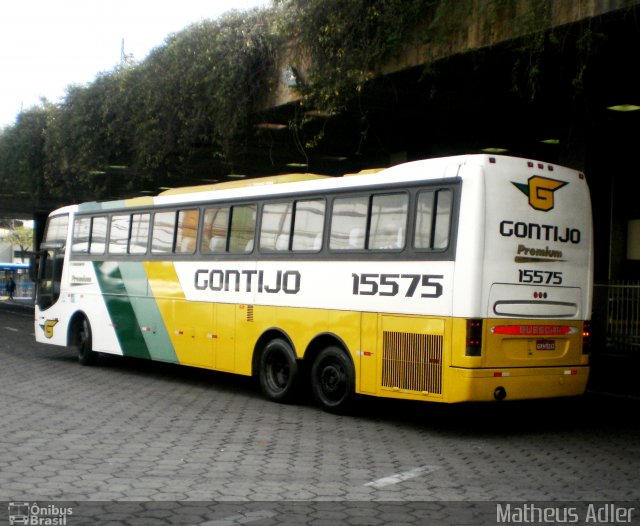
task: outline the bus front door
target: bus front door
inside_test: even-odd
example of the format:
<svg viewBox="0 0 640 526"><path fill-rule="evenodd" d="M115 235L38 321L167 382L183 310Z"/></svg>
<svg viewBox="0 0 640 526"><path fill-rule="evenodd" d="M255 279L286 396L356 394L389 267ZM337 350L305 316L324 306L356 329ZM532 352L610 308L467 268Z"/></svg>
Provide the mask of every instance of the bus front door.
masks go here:
<svg viewBox="0 0 640 526"><path fill-rule="evenodd" d="M36 303L41 310L45 310L52 306L58 299L60 295L61 281L63 269L64 255L64 247L45 247L39 252L38 271L36 282Z"/></svg>

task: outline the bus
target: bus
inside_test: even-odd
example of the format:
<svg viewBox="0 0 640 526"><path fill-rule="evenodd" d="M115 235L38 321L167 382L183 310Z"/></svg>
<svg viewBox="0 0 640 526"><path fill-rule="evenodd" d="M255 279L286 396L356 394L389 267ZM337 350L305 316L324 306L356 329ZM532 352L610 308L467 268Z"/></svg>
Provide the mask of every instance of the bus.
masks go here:
<svg viewBox="0 0 640 526"><path fill-rule="evenodd" d="M255 377L264 395L272 401L293 402L306 387L322 410L344 413L357 395L448 403L532 399L581 395L585 391L588 377L593 265L591 206L584 173L553 164L508 156L468 155L421 160L339 177L293 174L167 190L155 196L67 206L50 213L38 255L35 330L37 342L75 348L80 364L92 364L101 353L163 361Z"/></svg>
<svg viewBox="0 0 640 526"><path fill-rule="evenodd" d="M13 295L16 298L32 298L32 283L28 280L29 270L29 263L0 262L0 295L9 295L7 288L10 278L13 278L15 282L15 287Z"/></svg>

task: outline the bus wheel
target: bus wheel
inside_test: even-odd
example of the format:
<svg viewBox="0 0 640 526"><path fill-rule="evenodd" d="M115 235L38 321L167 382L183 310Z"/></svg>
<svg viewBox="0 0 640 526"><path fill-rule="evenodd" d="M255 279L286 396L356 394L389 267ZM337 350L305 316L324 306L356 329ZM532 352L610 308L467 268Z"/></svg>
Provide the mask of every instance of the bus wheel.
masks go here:
<svg viewBox="0 0 640 526"><path fill-rule="evenodd" d="M78 360L81 365L94 365L97 361L97 353L92 350L92 334L90 325L87 319L84 316L77 325L76 332L74 340L78 355Z"/></svg>
<svg viewBox="0 0 640 526"><path fill-rule="evenodd" d="M327 347L320 352L313 363L311 373L311 381L313 394L316 401L323 410L333 413L341 414L346 412L350 407L353 401L355 388L355 375L353 365L349 358L343 350L337 347Z"/></svg>
<svg viewBox="0 0 640 526"><path fill-rule="evenodd" d="M298 368L298 364L292 347L284 339L274 339L267 344L263 350L260 357L259 372L259 378L261 389L265 396L270 400L283 403L291 401L296 393L298 386L299 373Z"/></svg>

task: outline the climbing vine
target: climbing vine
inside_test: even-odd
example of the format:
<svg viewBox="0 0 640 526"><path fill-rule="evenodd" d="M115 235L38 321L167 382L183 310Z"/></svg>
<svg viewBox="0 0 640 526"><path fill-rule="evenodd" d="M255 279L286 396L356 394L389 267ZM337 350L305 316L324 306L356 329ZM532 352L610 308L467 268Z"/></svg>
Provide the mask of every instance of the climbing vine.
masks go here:
<svg viewBox="0 0 640 526"><path fill-rule="evenodd" d="M296 48L293 59L305 74L297 88L306 106L330 113L338 113L363 90L367 82L380 73L381 68L401 47L409 33L422 18L427 9L437 3L432 0L278 0L277 4L288 15L281 19L280 31L290 37Z"/></svg>

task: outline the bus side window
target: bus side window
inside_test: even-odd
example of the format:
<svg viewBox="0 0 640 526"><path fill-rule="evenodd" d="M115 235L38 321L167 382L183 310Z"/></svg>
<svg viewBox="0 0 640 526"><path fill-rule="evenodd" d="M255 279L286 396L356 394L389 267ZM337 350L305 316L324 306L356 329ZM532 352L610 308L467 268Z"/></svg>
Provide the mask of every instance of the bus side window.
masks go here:
<svg viewBox="0 0 640 526"><path fill-rule="evenodd" d="M260 249L264 251L287 251L289 247L293 202L286 202L284 203L268 203L263 206L260 237Z"/></svg>
<svg viewBox="0 0 640 526"><path fill-rule="evenodd" d="M256 220L256 205L240 205L238 206L233 206L231 210L231 220L229 246L229 252L242 253L248 253L253 251L254 245L255 228Z"/></svg>
<svg viewBox="0 0 640 526"><path fill-rule="evenodd" d="M176 211L168 211L166 212L158 212L154 214L152 234L152 244L151 249L153 253L161 254L172 253L176 223Z"/></svg>
<svg viewBox="0 0 640 526"><path fill-rule="evenodd" d="M89 251L90 254L104 254L106 243L107 225L108 221L106 216L92 217Z"/></svg>
<svg viewBox="0 0 640 526"><path fill-rule="evenodd" d="M439 190L437 193L437 210L435 220L433 249L446 249L449 244L449 237L452 202L452 192L449 190Z"/></svg>
<svg viewBox="0 0 640 526"><path fill-rule="evenodd" d="M297 251L319 251L322 247L322 242L325 212L325 201L322 199L302 201L296 201L294 227L292 245L292 250Z"/></svg>
<svg viewBox="0 0 640 526"><path fill-rule="evenodd" d="M449 235L452 201L452 192L446 189L435 191L423 191L418 195L416 217L416 225L414 243L415 248L420 249L441 250L447 248L449 243Z"/></svg>
<svg viewBox="0 0 640 526"><path fill-rule="evenodd" d="M408 194L373 195L370 226L369 241L369 248L377 250L398 250L404 248L407 222L408 200Z"/></svg>
<svg viewBox="0 0 640 526"><path fill-rule="evenodd" d="M331 223L330 248L336 250L361 250L365 248L365 238L368 210L369 196L337 198L333 202Z"/></svg>
<svg viewBox="0 0 640 526"><path fill-rule="evenodd" d="M130 215L116 215L112 216L110 228L108 254L126 254L130 229Z"/></svg>
<svg viewBox="0 0 640 526"><path fill-rule="evenodd" d="M204 253L219 253L227 251L226 250L230 207L216 207L214 208L209 208L205 210L203 225L203 231L200 250Z"/></svg>
<svg viewBox="0 0 640 526"><path fill-rule="evenodd" d="M74 221L72 244L71 249L73 253L83 253L85 254L89 252L89 243L90 235L91 217L77 217Z"/></svg>
<svg viewBox="0 0 640 526"><path fill-rule="evenodd" d="M147 252L147 248L149 229L150 216L147 212L143 214L132 214L131 237L129 248L129 254L144 254Z"/></svg>
<svg viewBox="0 0 640 526"><path fill-rule="evenodd" d="M175 251L176 253L187 254L194 254L196 247L196 243L199 215L199 209L189 209L187 210L181 210L178 212L177 235Z"/></svg>

